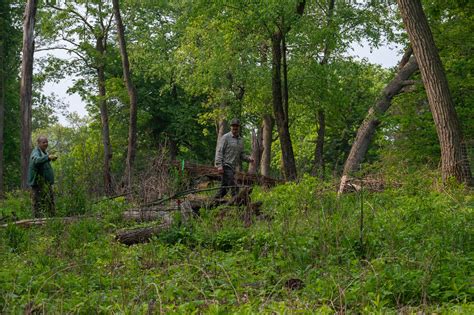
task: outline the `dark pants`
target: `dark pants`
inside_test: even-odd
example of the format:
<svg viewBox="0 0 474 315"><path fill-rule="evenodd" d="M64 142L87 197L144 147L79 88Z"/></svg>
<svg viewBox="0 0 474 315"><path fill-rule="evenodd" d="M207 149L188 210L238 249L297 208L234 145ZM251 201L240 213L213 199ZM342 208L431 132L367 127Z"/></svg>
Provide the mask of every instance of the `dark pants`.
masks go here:
<svg viewBox="0 0 474 315"><path fill-rule="evenodd" d="M51 217L55 216L55 205L53 188L51 184L45 183L40 183L42 184L32 186L32 194L33 212L33 216L37 218L45 216L51 216Z"/></svg>
<svg viewBox="0 0 474 315"><path fill-rule="evenodd" d="M237 194L239 189L236 185L234 177L234 171L231 167L227 166L224 166L223 169L224 172L222 176L221 188L220 189L216 195L215 198L220 198L224 197L227 193L229 189L231 190L232 196L238 195ZM231 188L230 188L226 188L226 186L235 186Z"/></svg>

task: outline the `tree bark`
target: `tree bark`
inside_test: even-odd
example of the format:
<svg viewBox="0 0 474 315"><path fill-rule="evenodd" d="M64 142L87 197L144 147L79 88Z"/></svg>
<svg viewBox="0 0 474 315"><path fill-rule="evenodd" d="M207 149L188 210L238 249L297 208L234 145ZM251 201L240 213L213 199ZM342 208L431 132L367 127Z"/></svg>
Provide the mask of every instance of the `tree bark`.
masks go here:
<svg viewBox="0 0 474 315"><path fill-rule="evenodd" d="M43 218L25 219L8 223L2 224L1 223L0 228L5 228L9 226L10 225L14 225L27 228L35 226L41 226L46 224L49 222L57 220L62 222L63 223L73 223L85 218L89 218L91 217L81 216L75 216L73 217L55 217Z"/></svg>
<svg viewBox="0 0 474 315"><path fill-rule="evenodd" d="M325 124L325 113L323 109L317 111L318 127L316 145L315 150L315 154L314 175L315 175L322 179L324 178L324 150Z"/></svg>
<svg viewBox="0 0 474 315"><path fill-rule="evenodd" d="M253 158L254 162L249 164L249 168L248 173L251 174L256 174L259 169L262 152L261 136L262 134L261 128L259 128L256 134L255 130L252 130L252 150L251 157Z"/></svg>
<svg viewBox="0 0 474 315"><path fill-rule="evenodd" d="M99 55L99 59L96 68L98 79L99 105L101 118L102 130L102 138L104 150L104 163L103 167L104 189L107 196L113 194L110 163L112 158L112 150L110 140L109 123L107 103L106 99L105 76L105 66L103 60L105 53L104 37L100 36L96 40L96 49Z"/></svg>
<svg viewBox="0 0 474 315"><path fill-rule="evenodd" d="M125 182L125 187L127 187L128 191L131 191L132 178L133 172L133 166L136 154L137 138L137 94L132 81L130 68L124 32L124 27L120 12L119 0L112 0L117 29L123 70L124 81L128 92L130 104L129 129L128 140L128 146L125 172L124 176Z"/></svg>
<svg viewBox="0 0 474 315"><path fill-rule="evenodd" d="M441 169L443 182L446 182L450 177L454 177L458 182L473 186L474 185L471 171L465 148L462 133L442 63L432 34L420 0L397 0L398 6L414 52L418 62L422 78L426 91L428 100L435 124L441 149Z"/></svg>
<svg viewBox="0 0 474 315"><path fill-rule="evenodd" d="M324 141L326 124L325 121L325 114L324 109L320 109L317 113L318 128L316 144L315 151L314 175L318 176L323 180L325 171L324 166ZM323 56L319 64L323 66L327 64L331 53L331 44L329 38L325 38ZM335 0L330 0L328 5L327 16L326 14L327 20L326 26L329 30L330 26L331 28L333 16L335 4Z"/></svg>
<svg viewBox="0 0 474 315"><path fill-rule="evenodd" d="M261 168L260 172L262 176L270 176L271 151L273 126L274 122L273 117L269 114L265 114L263 118L262 146Z"/></svg>
<svg viewBox="0 0 474 315"><path fill-rule="evenodd" d="M5 86L6 82L5 78L6 74L5 68L6 62L6 56L5 41L0 39L0 199L4 198L4 139L5 107ZM1 33L3 39L4 34L3 30L0 30L0 35Z"/></svg>
<svg viewBox="0 0 474 315"><path fill-rule="evenodd" d="M11 22L9 14L10 9L9 4L5 2L0 2L0 12L2 12L2 16L0 16L0 38L3 40L0 40L0 199L4 198L4 167L5 163L4 156L4 143L5 121L5 113L6 91L7 61L7 51L8 49L7 44L8 30L8 26Z"/></svg>
<svg viewBox="0 0 474 315"><path fill-rule="evenodd" d="M382 94L375 104L370 108L367 115L359 128L355 139L345 163L338 193L339 194L343 193L346 185L351 176L358 168L368 150L369 145L373 137L375 130L380 123L381 116L387 111L391 104L393 97L400 93L406 85L405 82L419 68L416 60L413 56L397 74L393 80L386 86L382 92Z"/></svg>
<svg viewBox="0 0 474 315"><path fill-rule="evenodd" d="M23 25L23 42L22 55L21 72L20 95L21 127L21 185L22 189L27 189L27 182L29 158L31 151L31 124L32 102L33 61L34 59L34 32L37 4L37 0L28 0L25 9Z"/></svg>
<svg viewBox="0 0 474 315"><path fill-rule="evenodd" d="M167 140L167 145L169 153L169 156L170 160L175 160L179 152L178 144L176 140L171 138L171 135L170 135Z"/></svg>
<svg viewBox="0 0 474 315"><path fill-rule="evenodd" d="M287 64L286 59L286 35L289 31L291 27L286 25L282 17L280 24L271 36L272 48L272 88L273 110L279 136L282 154L282 163L285 180L295 180L297 176L296 166L289 129L288 100ZM302 16L307 1L298 1L295 12L299 15L297 16ZM283 83L282 81L283 74Z"/></svg>
<svg viewBox="0 0 474 315"><path fill-rule="evenodd" d="M123 231L118 232L115 238L118 242L126 245L130 245L148 242L152 237L158 235L163 231L168 230L171 226L171 222L165 222L161 224L153 227L137 228L133 230L129 230Z"/></svg>
<svg viewBox="0 0 474 315"><path fill-rule="evenodd" d="M282 73L281 69L282 65L282 35L281 31L276 31L272 37L272 86L273 106L273 110L275 118L281 146L283 170L285 180L295 180L297 175L294 156L289 129L288 118L288 110L284 110L288 104L284 100L282 81Z"/></svg>
<svg viewBox="0 0 474 315"><path fill-rule="evenodd" d="M217 151L219 146L220 141L222 137L228 130L228 124L226 119L221 117L217 123L217 138L215 152L217 155Z"/></svg>

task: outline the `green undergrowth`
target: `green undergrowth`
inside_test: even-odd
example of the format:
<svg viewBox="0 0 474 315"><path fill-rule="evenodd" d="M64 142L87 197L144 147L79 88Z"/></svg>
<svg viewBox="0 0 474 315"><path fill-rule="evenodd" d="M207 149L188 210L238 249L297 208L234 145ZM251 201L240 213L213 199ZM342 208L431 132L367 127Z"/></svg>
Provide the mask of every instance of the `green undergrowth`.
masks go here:
<svg viewBox="0 0 474 315"><path fill-rule="evenodd" d="M425 313L466 314L474 312L474 196L460 187L437 192L421 180L408 182L395 189L388 189L381 193L363 191L344 195L338 199L332 185L320 182L312 177L306 177L298 183L285 184L269 190L255 188L251 199L264 202L260 214L248 216L243 209L233 208L201 209L200 216L187 221L176 214L173 226L145 244L126 246L114 241L116 230L131 227L130 223L122 222L120 214L126 207L125 200L108 200L92 205L89 217L69 225L54 220L45 226L26 229L10 225L0 230L0 312L16 314L29 309L47 313L113 313L136 314L159 313L256 314L265 313L332 314L336 312L361 313ZM21 208L22 199L18 197L9 203Z"/></svg>

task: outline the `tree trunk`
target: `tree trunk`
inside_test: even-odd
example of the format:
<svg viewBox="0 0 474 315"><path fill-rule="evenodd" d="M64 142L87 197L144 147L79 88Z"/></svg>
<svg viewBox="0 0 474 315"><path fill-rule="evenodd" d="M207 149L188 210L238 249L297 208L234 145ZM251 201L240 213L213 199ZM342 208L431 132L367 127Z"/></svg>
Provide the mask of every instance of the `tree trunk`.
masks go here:
<svg viewBox="0 0 474 315"><path fill-rule="evenodd" d="M290 26L285 25L285 21L282 17L280 24L275 32L271 35L272 47L272 86L273 110L279 136L282 154L282 163L285 180L295 180L297 176L296 166L289 129L288 100L287 64L286 55L286 35L290 30ZM297 2L296 11L297 16L302 16L307 1L302 0ZM282 81L282 65L283 67L283 84Z"/></svg>
<svg viewBox="0 0 474 315"><path fill-rule="evenodd" d="M262 146L261 169L261 175L266 176L270 176L271 151L273 126L274 122L273 117L269 114L265 114L263 118Z"/></svg>
<svg viewBox="0 0 474 315"><path fill-rule="evenodd" d="M26 4L23 25L23 42L22 55L21 72L20 95L21 127L21 185L22 189L27 189L27 183L29 156L31 151L31 123L32 101L33 62L34 56L34 31L37 6L37 0L28 0Z"/></svg>
<svg viewBox="0 0 474 315"><path fill-rule="evenodd" d="M397 74L395 77L384 89L381 96L375 104L369 110L367 115L359 128L355 139L345 163L338 193L339 194L343 193L346 185L351 176L358 168L368 150L369 145L373 137L376 128L380 123L380 118L388 109L394 96L400 93L409 77L418 69L417 62L413 56Z"/></svg>
<svg viewBox="0 0 474 315"><path fill-rule="evenodd" d="M5 79L6 73L5 69L6 65L6 56L5 41L0 39L0 199L4 198L4 139L5 107L5 88L6 81ZM1 37L5 36L3 30L0 30ZM0 26L1 26L5 23L1 23Z"/></svg>
<svg viewBox="0 0 474 315"><path fill-rule="evenodd" d="M325 126L326 128L325 119L325 114L324 109L319 109L317 115L318 127L316 144L315 151L314 175L318 176L322 179L324 179L324 148ZM331 44L329 38L325 38L323 56L319 64L323 66L327 64L328 62L331 51ZM335 0L330 0L328 5L327 16L326 14L327 20L326 27L330 29L334 12ZM331 36L331 33L328 35Z"/></svg>
<svg viewBox="0 0 474 315"><path fill-rule="evenodd" d="M314 174L322 179L324 178L324 156L323 158L324 150L325 125L325 115L324 110L320 109L322 110L318 110L317 117L318 123L318 127L316 144L315 153L315 157Z"/></svg>
<svg viewBox="0 0 474 315"><path fill-rule="evenodd" d="M283 170L285 180L295 180L297 175L296 168L289 129L288 120L288 113L285 109L287 102L285 103L284 99L281 76L282 56L282 35L281 31L276 31L272 37L272 85L273 109L281 146Z"/></svg>
<svg viewBox="0 0 474 315"><path fill-rule="evenodd" d="M255 130L252 130L252 150L251 157L253 158L254 162L249 164L249 168L248 173L251 174L256 174L258 169L259 169L261 156L262 152L261 135L262 132L260 127L257 132L256 134Z"/></svg>
<svg viewBox="0 0 474 315"><path fill-rule="evenodd" d="M101 118L102 130L102 138L104 149L104 167L103 171L104 183L104 188L106 195L111 195L113 192L111 176L111 169L110 164L112 157L112 150L110 142L109 122L108 113L107 103L106 99L105 78L105 68L103 59L105 52L105 46L103 42L104 38L99 36L96 41L96 49L99 55L99 61L97 67L99 99L99 105Z"/></svg>
<svg viewBox="0 0 474 315"><path fill-rule="evenodd" d="M445 182L451 177L456 178L458 182L474 185L470 168L469 161L466 154L465 145L458 119L450 93L448 83L440 57L420 0L396 0L415 55L419 64L420 71L435 124L439 140L441 152L441 168L443 181Z"/></svg>
<svg viewBox="0 0 474 315"><path fill-rule="evenodd" d="M125 175L124 173L125 186L129 192L131 189L133 170L133 166L136 154L137 138L137 94L132 81L130 68L124 32L124 28L120 12L119 0L112 0L114 13L117 26L118 37L123 69L123 74L129 97L130 103L129 129L128 140L128 146L126 162Z"/></svg>
<svg viewBox="0 0 474 315"><path fill-rule="evenodd" d="M225 118L220 118L217 125L217 138L215 151L217 155L218 146L219 148L219 143L222 137L228 130L228 124Z"/></svg>
<svg viewBox="0 0 474 315"><path fill-rule="evenodd" d="M281 36L281 54L283 82L282 83L282 94L283 112L285 116L285 119L288 123L289 119L289 100L288 77L288 72L287 57L286 34L282 33Z"/></svg>
<svg viewBox="0 0 474 315"><path fill-rule="evenodd" d="M170 160L175 160L179 152L178 144L176 140L172 139L171 136L170 136L167 141L167 145L169 153L169 156Z"/></svg>

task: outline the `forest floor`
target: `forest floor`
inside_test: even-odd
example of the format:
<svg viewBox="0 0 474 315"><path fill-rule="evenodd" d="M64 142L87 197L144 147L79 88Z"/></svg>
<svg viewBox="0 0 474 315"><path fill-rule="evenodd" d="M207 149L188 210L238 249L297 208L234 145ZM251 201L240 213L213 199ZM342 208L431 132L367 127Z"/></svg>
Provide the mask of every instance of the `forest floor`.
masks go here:
<svg viewBox="0 0 474 315"><path fill-rule="evenodd" d="M200 210L200 214L185 221L177 212L171 226L145 243L128 246L115 241L117 231L138 226L123 219L122 212L131 207L122 196L91 205L86 215L92 216L68 223L53 219L43 226L24 228L11 224L0 229L0 313L10 314L25 313L122 313L126 314L191 313L221 314L338 313L474 313L474 196L461 187L443 189L418 179L381 192L355 192L337 198L333 185L321 183L313 177L305 177L298 183L283 184L271 189L255 188L251 200L262 202L261 213L245 219L242 207L220 207ZM0 204L0 215L5 216L13 210L20 219L28 217L30 199L20 193L11 195ZM139 223L142 227L157 225L161 222Z"/></svg>

